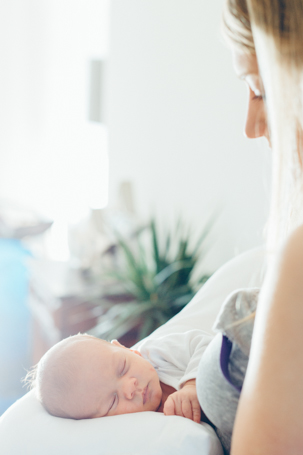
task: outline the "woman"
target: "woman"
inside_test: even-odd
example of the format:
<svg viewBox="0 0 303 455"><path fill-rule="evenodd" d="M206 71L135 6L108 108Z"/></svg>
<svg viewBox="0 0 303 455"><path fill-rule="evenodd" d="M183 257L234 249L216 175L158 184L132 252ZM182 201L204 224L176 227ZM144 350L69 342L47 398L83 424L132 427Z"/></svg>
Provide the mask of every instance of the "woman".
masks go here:
<svg viewBox="0 0 303 455"><path fill-rule="evenodd" d="M224 15L224 32L232 48L235 71L247 83L249 91L249 104L245 131L248 138L264 136L269 140L273 154L272 191L271 209L267 226L268 270L258 301L248 365L237 411L231 447L231 455L290 455L303 454L303 165L303 124L303 0L226 0ZM203 398L201 404L203 410Z"/></svg>

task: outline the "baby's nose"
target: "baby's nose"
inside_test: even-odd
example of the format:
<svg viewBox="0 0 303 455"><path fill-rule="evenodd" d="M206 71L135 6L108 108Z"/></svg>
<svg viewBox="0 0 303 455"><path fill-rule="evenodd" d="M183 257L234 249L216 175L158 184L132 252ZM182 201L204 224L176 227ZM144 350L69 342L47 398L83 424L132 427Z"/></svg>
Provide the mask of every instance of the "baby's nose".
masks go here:
<svg viewBox="0 0 303 455"><path fill-rule="evenodd" d="M133 398L136 393L136 392L140 391L138 386L138 382L136 378L130 378L126 383L124 387L124 393L126 398L130 400L133 399Z"/></svg>

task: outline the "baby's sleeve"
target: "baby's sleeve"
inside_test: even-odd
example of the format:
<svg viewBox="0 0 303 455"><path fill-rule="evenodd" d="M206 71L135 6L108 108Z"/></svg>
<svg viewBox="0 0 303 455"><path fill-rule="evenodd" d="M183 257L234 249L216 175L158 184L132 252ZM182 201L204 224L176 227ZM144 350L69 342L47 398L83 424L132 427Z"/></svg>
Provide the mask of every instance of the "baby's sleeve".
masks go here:
<svg viewBox="0 0 303 455"><path fill-rule="evenodd" d="M148 359L157 371L160 381L175 388L177 390L188 380L196 378L199 362L206 348L212 339L211 335L201 330L193 329L182 333L175 333L155 339L146 339L141 345L139 350L143 356Z"/></svg>
<svg viewBox="0 0 303 455"><path fill-rule="evenodd" d="M187 365L184 371L184 373L179 382L179 388L186 382L191 379L196 379L199 363L201 359L206 348L214 337L212 337L200 331L193 330L187 333L187 340L186 340L188 348L187 357L188 355Z"/></svg>

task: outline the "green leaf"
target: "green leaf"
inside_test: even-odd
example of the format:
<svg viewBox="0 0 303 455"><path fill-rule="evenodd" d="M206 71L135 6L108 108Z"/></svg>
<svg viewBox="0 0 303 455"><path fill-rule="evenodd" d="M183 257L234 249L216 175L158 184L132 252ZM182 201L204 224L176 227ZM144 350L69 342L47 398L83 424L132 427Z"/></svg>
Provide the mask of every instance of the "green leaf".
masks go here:
<svg viewBox="0 0 303 455"><path fill-rule="evenodd" d="M174 306L184 306L193 298L194 294L195 293L188 293L190 294L185 294L174 300Z"/></svg>
<svg viewBox="0 0 303 455"><path fill-rule="evenodd" d="M169 233L168 232L166 239L165 245L164 258L166 259L169 252L170 247L171 243L171 237Z"/></svg>
<svg viewBox="0 0 303 455"><path fill-rule="evenodd" d="M188 241L186 240L181 240L179 244L179 248L177 257L179 260L183 260L186 256L186 252L188 244Z"/></svg>
<svg viewBox="0 0 303 455"><path fill-rule="evenodd" d="M128 274L131 281L135 284L140 295L142 295L143 299L149 298L149 293L145 286L142 269L140 266L131 250L123 239L121 237L117 240L119 245L122 249L128 263Z"/></svg>
<svg viewBox="0 0 303 455"><path fill-rule="evenodd" d="M156 229L155 222L155 221L153 218L151 221L150 227L151 226L152 239L153 249L154 259L156 267L156 273L159 273L161 270L160 258L159 253L159 246Z"/></svg>
<svg viewBox="0 0 303 455"><path fill-rule="evenodd" d="M198 284L205 284L207 280L212 276L210 275L204 275L198 280Z"/></svg>
<svg viewBox="0 0 303 455"><path fill-rule="evenodd" d="M188 261L176 261L168 266L155 276L155 281L158 286L168 279L170 277L176 272L185 269L192 268L192 264Z"/></svg>

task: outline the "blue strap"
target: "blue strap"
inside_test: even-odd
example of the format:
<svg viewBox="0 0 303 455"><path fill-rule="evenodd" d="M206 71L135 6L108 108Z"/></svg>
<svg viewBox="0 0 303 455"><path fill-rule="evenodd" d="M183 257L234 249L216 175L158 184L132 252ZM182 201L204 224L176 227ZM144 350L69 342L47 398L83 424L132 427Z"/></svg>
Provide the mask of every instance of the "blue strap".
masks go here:
<svg viewBox="0 0 303 455"><path fill-rule="evenodd" d="M228 368L229 360L232 348L232 343L224 334L222 338L222 343L220 357L220 365L222 373L225 378L232 387L240 393L242 389L242 387L238 387L232 383L230 376L229 370Z"/></svg>

